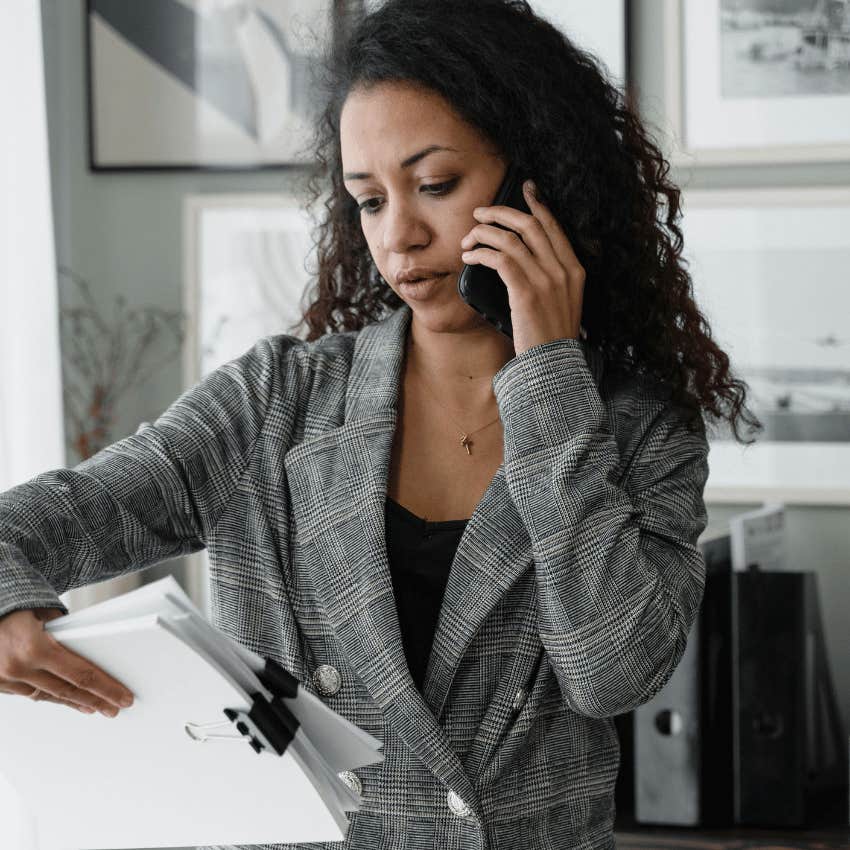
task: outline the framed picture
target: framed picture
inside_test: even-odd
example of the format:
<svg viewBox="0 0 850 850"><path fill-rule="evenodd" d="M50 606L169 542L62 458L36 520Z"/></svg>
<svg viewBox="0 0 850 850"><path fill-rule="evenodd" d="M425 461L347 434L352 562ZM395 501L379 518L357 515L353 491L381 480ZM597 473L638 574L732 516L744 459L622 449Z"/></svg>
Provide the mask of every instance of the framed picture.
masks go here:
<svg viewBox="0 0 850 850"><path fill-rule="evenodd" d="M306 264L312 253L311 231L314 225L308 213L301 209L302 200L294 194L254 193L219 195L188 195L184 200L184 309L187 316L184 369L185 384L191 385L222 364L241 355L261 337L276 333L290 333L289 329L301 317L301 300L310 279Z"/></svg>
<svg viewBox="0 0 850 850"><path fill-rule="evenodd" d="M237 194L233 195L191 195L184 198L184 309L187 317L183 367L184 385L187 389L216 368L248 351L260 338L271 334L286 333L301 317L302 298L311 277L307 270L308 260L313 255L312 238L313 223L309 209L303 210L301 198L286 194ZM190 593L209 614L207 552L203 551L188 556Z"/></svg>
<svg viewBox="0 0 850 850"><path fill-rule="evenodd" d="M677 165L837 161L850 159L850 1L784 0L767 4L761 0L664 0L665 98L671 141L671 161Z"/></svg>
<svg viewBox="0 0 850 850"><path fill-rule="evenodd" d="M727 427L711 437L706 501L715 503L769 501L813 505L850 505L850 291L847 286L847 270L850 265L850 189L803 188L799 189L690 190L683 194L683 255L689 261L696 301L711 325L714 339L729 356L733 371L749 385L747 403L766 428L746 447L735 441Z"/></svg>
<svg viewBox="0 0 850 850"><path fill-rule="evenodd" d="M334 36L334 0L144 0L87 0L87 47L90 167L94 170L185 169L254 169L312 164L307 150L314 116L323 106L317 102L314 73L317 56Z"/></svg>
<svg viewBox="0 0 850 850"><path fill-rule="evenodd" d="M582 48L590 51L605 64L613 80L624 90L628 75L628 24L629 6L625 0L528 0L533 11L553 24L563 31ZM362 10L370 14L381 6L386 0L359 0Z"/></svg>
<svg viewBox="0 0 850 850"><path fill-rule="evenodd" d="M606 67L613 81L624 91L628 80L628 24L629 4L624 0L528 0L534 12L559 28L580 47L593 53Z"/></svg>

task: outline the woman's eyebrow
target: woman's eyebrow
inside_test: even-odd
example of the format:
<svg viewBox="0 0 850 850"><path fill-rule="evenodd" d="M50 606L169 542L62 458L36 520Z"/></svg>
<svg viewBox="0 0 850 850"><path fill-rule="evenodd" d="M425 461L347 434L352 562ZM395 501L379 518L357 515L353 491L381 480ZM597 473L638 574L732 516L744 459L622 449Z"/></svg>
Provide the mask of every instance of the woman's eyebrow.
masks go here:
<svg viewBox="0 0 850 850"><path fill-rule="evenodd" d="M413 165L429 154L436 151L450 151L459 152L455 148L437 145L431 145L405 159L400 163L400 167L404 169ZM352 181L368 179L374 176L370 173L362 172L348 172L343 175L345 181Z"/></svg>

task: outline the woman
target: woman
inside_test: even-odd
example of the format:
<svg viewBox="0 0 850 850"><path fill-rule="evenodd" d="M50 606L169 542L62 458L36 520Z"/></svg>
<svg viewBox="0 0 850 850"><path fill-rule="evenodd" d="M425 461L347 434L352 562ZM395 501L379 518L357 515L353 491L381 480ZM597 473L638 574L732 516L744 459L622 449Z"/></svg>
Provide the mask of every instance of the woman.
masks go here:
<svg viewBox="0 0 850 850"><path fill-rule="evenodd" d="M50 639L40 621L64 612L59 592L206 547L210 551L213 617L216 625L256 652L273 657L342 714L384 742L385 761L344 775L364 798L341 846L353 848L613 848L614 790L620 754L613 717L647 702L665 685L680 659L702 597L705 567L696 542L706 523L707 440L703 412L737 426L746 395L695 304L680 252L679 192L666 178L668 164L594 60L521 2L505 0L394 0L361 21L328 67L329 94L314 142L331 190L318 246L317 290L305 317L309 334L269 336L186 392L158 419L73 469L51 471L0 496L0 690L114 712L126 687ZM508 289L514 337L503 336L461 299L455 286L464 262L495 268ZM530 213L490 205L510 161L535 178L540 193L526 195ZM405 280L435 277L418 288Z"/></svg>

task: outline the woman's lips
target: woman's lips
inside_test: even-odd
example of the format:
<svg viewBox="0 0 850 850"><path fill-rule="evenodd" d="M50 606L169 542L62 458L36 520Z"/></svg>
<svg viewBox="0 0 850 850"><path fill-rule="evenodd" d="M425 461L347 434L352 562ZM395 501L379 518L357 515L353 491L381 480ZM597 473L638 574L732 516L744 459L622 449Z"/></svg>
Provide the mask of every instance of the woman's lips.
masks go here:
<svg viewBox="0 0 850 850"><path fill-rule="evenodd" d="M438 276L418 281L414 281L404 282L400 284L400 289L407 296L417 300L421 300L427 298L437 288L440 283L448 274L448 272Z"/></svg>

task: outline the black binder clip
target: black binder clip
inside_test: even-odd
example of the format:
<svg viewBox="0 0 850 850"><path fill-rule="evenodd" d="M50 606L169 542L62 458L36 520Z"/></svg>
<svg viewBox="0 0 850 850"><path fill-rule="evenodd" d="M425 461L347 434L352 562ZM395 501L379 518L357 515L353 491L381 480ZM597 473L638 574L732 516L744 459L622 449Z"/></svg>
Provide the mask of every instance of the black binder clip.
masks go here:
<svg viewBox="0 0 850 850"><path fill-rule="evenodd" d="M267 699L260 691L250 694L252 702L250 710L223 708L227 721L208 724L185 723L185 728L190 737L199 742L237 741L241 743L245 737L257 754L267 750L281 757L298 730L298 721L284 703L283 698L293 698L297 696L298 680L275 661L267 658L265 669L257 674L261 682L272 694L272 699ZM208 734L202 730L222 727L230 723L235 724L239 736Z"/></svg>

